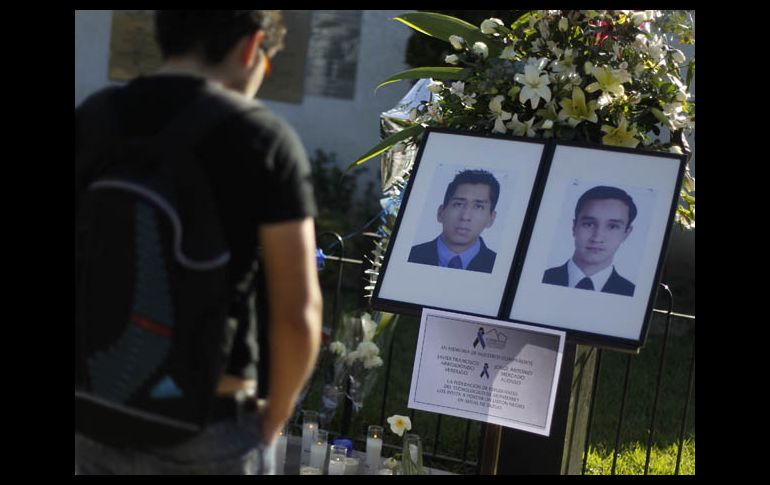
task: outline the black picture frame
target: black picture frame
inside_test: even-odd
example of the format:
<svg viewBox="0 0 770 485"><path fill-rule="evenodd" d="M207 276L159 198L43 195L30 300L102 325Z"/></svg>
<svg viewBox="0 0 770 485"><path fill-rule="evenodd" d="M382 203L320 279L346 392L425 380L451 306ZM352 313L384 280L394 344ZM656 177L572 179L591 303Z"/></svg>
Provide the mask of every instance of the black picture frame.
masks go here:
<svg viewBox="0 0 770 485"><path fill-rule="evenodd" d="M373 309L418 316L425 307L566 331L568 342L637 352L644 344L671 231L687 158L678 154L582 143L526 138L430 127L425 130L371 300ZM436 200L440 185L446 187L447 175L435 177L441 156L478 168L500 171L500 167L517 167L517 185L501 183L500 200L508 214L494 221L503 231L492 249L503 249L504 256L495 260L494 278L484 277L480 271L461 271L408 261L412 248L428 240L423 230L418 236L417 226L430 218L431 207L444 203ZM627 236L613 256L614 272L624 276L634 287L631 295L582 290L544 281L545 271L559 266L575 248L572 230L576 198L596 186L616 187L629 194L637 207L637 215ZM610 249L590 248L598 253ZM608 283L615 276L609 271ZM492 159L504 162L486 162Z"/></svg>
<svg viewBox="0 0 770 485"><path fill-rule="evenodd" d="M521 230L526 226L545 158L546 141L520 137L502 136L431 127L425 130L406 189L372 297L372 308L381 310L419 316L423 307L428 307L486 317L499 317L505 292L510 284L510 270L518 252ZM500 184L500 196L495 209L496 215L493 225L480 233L484 246L495 253L494 262L490 267L475 266L471 269L461 270L438 266L416 257L411 262L412 248L430 242L442 232L437 214L449 182L461 170L484 170L493 174Z"/></svg>
<svg viewBox="0 0 770 485"><path fill-rule="evenodd" d="M567 331L568 341L636 353L644 344L665 258L687 159L685 155L671 153L571 142L553 141L546 171L540 185L538 197L512 278L501 318L511 321ZM605 191L594 187L610 187L622 190L630 196L637 210L631 229L614 254L609 279L593 292L564 285L562 270L575 253L574 225L576 205L581 195L590 191L601 196ZM612 284L619 275L634 286ZM596 253L609 253L609 249L593 248ZM613 199L620 208L624 205Z"/></svg>

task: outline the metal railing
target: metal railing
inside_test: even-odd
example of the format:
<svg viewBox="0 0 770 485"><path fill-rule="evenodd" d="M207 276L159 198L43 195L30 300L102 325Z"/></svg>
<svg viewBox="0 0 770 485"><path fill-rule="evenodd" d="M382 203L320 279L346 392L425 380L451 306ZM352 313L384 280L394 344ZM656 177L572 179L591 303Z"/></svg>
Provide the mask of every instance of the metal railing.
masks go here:
<svg viewBox="0 0 770 485"><path fill-rule="evenodd" d="M434 431L422 430L422 436L433 436L424 446L424 458L427 465L436 468L457 470L461 473L479 474L485 423L466 419L461 456L454 456L441 446L442 416L438 415ZM654 309L654 315L665 315L666 319L660 353L650 422L648 428L644 474L648 474L656 427L656 422L667 356L667 349L671 334L672 317L691 324L693 330L688 332L694 341L694 316L673 312L673 296L668 286L660 284L670 299L668 310ZM596 352L596 362L594 370L594 384L592 390L582 467L582 474L587 473L588 451L593 439L594 415L597 403L603 399L603 394L613 392L613 383L600 382L603 361L610 354L623 354L608 349L594 348L590 352ZM325 261L338 263L336 285L332 301L333 327L337 324L341 310L339 305L343 279L343 265L348 264L361 265L363 260L345 258L343 239L337 233L321 233L319 237L332 236L337 240L338 254L325 255ZM622 397L617 416L611 474L616 474L617 459L621 451L621 441L632 366L639 355L625 354L625 369L622 386ZM673 474L679 474L694 382L695 358L695 347L693 342L689 363L689 379L681 414L676 465ZM385 422L386 403L389 396L395 338L391 338L385 360L384 385L379 414L381 424ZM344 399L346 406L342 420L343 427L349 425L350 415L350 404L348 399ZM474 450L471 445L471 437L474 427L480 436ZM336 432L330 429L330 436L347 434L347 428ZM414 423L416 416L415 410L410 410L410 417ZM366 438L357 437L354 441L361 445ZM385 443L383 447L398 450L396 446Z"/></svg>

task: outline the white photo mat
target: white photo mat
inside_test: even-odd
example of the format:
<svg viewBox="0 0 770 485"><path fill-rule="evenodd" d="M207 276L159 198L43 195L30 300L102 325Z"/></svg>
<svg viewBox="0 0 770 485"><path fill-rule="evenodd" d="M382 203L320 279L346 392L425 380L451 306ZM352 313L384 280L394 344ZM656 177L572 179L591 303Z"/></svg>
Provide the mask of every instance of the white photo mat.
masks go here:
<svg viewBox="0 0 770 485"><path fill-rule="evenodd" d="M637 341L642 340L646 313L654 293L653 282L662 257L663 245L670 227L672 202L676 192L681 160L642 153L594 149L574 146L556 145L550 169L514 297L509 317L513 320ZM618 272L632 280L635 290L632 297L577 289L542 283L544 270L566 263L574 249L572 226L576 199L588 189L597 185L614 186L627 191L634 200L639 211L632 232L616 253L614 263Z"/></svg>
<svg viewBox="0 0 770 485"><path fill-rule="evenodd" d="M541 143L429 131L415 172L412 176L408 198L401 208L401 220L390 244L388 257L381 271L375 298L423 306L462 311L488 316L498 316L522 227L536 179L545 145ZM466 169L482 169L492 173L500 183L500 194L496 209L497 214L493 226L482 232L481 236L490 249L497 253L492 273L465 270L461 271L407 261L412 247L436 238L442 231L436 216L447 186L457 172Z"/></svg>

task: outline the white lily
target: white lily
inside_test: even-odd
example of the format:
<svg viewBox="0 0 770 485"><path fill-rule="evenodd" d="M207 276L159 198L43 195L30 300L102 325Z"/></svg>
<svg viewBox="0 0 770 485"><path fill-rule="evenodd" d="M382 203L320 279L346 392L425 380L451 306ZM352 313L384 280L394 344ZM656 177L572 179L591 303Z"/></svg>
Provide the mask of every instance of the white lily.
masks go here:
<svg viewBox="0 0 770 485"><path fill-rule="evenodd" d="M518 114L514 114L510 122L506 123L505 126L513 131L515 135L520 136L534 137L536 134L535 130L533 129L534 117L527 121L523 122L518 120Z"/></svg>
<svg viewBox="0 0 770 485"><path fill-rule="evenodd" d="M475 92L470 94L466 94L462 96L462 101L461 99L462 104L463 104L468 107L472 107L477 101Z"/></svg>
<svg viewBox="0 0 770 485"><path fill-rule="evenodd" d="M607 94L619 96L624 94L624 88L622 84L624 78L628 76L627 71L624 75L606 66L603 67L595 66L592 71L592 75L595 77L597 81L588 85L585 90L590 94L600 89L603 93Z"/></svg>
<svg viewBox="0 0 770 485"><path fill-rule="evenodd" d="M379 355L380 351L378 346L374 343L370 341L363 341L358 344L356 351L362 359L372 358Z"/></svg>
<svg viewBox="0 0 770 485"><path fill-rule="evenodd" d="M504 121L511 119L512 113L502 110L502 101L506 98L502 95L497 95L490 101L488 106L493 118L495 119L493 132L506 133L506 129Z"/></svg>
<svg viewBox="0 0 770 485"><path fill-rule="evenodd" d="M437 81L433 81L427 86L427 90L432 93L439 93L443 90L444 86L443 82Z"/></svg>
<svg viewBox="0 0 770 485"><path fill-rule="evenodd" d="M618 146L630 148L634 148L639 144L639 140L634 137L637 135L636 128L627 129L627 121L624 116L620 116L619 123L617 127L609 125L602 125L601 130L607 134L603 136L602 141L605 145Z"/></svg>
<svg viewBox="0 0 770 485"><path fill-rule="evenodd" d="M524 85L519 95L520 102L524 105L528 99L534 110L542 97L547 103L551 98L551 92L548 86L550 82L547 74L543 73L541 69L538 69L539 62L536 64L527 64L524 69L524 74L516 74L514 78L516 82L518 82Z"/></svg>
<svg viewBox="0 0 770 485"><path fill-rule="evenodd" d="M377 356L372 356L374 357L368 357L364 359L363 364L363 365L365 369L370 369L376 367L382 366L383 365L383 361L381 357Z"/></svg>
<svg viewBox="0 0 770 485"><path fill-rule="evenodd" d="M439 123L443 123L443 117L440 106L432 103L428 105L427 114L429 118Z"/></svg>
<svg viewBox="0 0 770 485"><path fill-rule="evenodd" d="M503 50L499 56L499 58L507 60L513 61L517 60L518 56L516 54L514 45L507 45Z"/></svg>
<svg viewBox="0 0 770 485"><path fill-rule="evenodd" d="M391 431L399 436L403 436L404 431L409 431L412 427L410 417L398 415L394 415L386 419L390 426Z"/></svg>
<svg viewBox="0 0 770 485"><path fill-rule="evenodd" d="M464 93L464 86L465 86L464 82L460 81L456 81L451 84L450 89L450 93L454 94L458 96L462 96Z"/></svg>
<svg viewBox="0 0 770 485"><path fill-rule="evenodd" d="M558 115L558 119L562 121L567 119L567 123L573 128L583 121L589 121L595 123L599 122L595 111L597 103L594 99L586 104L585 96L582 90L578 87L574 87L572 91L572 99L566 98L560 101L562 108Z"/></svg>
<svg viewBox="0 0 770 485"><path fill-rule="evenodd" d="M329 344L329 351L340 356L341 357L345 357L347 350L345 344L339 341L335 341Z"/></svg>

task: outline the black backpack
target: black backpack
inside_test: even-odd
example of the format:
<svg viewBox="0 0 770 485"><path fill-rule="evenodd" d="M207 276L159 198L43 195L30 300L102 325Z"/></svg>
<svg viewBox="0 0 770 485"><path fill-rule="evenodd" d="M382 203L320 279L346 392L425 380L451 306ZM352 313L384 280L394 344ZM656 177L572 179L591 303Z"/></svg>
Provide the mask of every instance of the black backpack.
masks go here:
<svg viewBox="0 0 770 485"><path fill-rule="evenodd" d="M179 114L158 135L150 137L126 137L121 134L113 104L120 88L110 88L94 96L80 108L83 132L95 140L76 155L76 171L86 166L85 182L76 196L76 375L75 379L76 431L106 443L135 445L176 443L199 433L207 423L219 379L229 354L237 323L227 316L237 292L228 287L228 262L230 257L213 194L195 157L194 144L226 119L257 108L261 105L209 85L203 93Z"/></svg>

